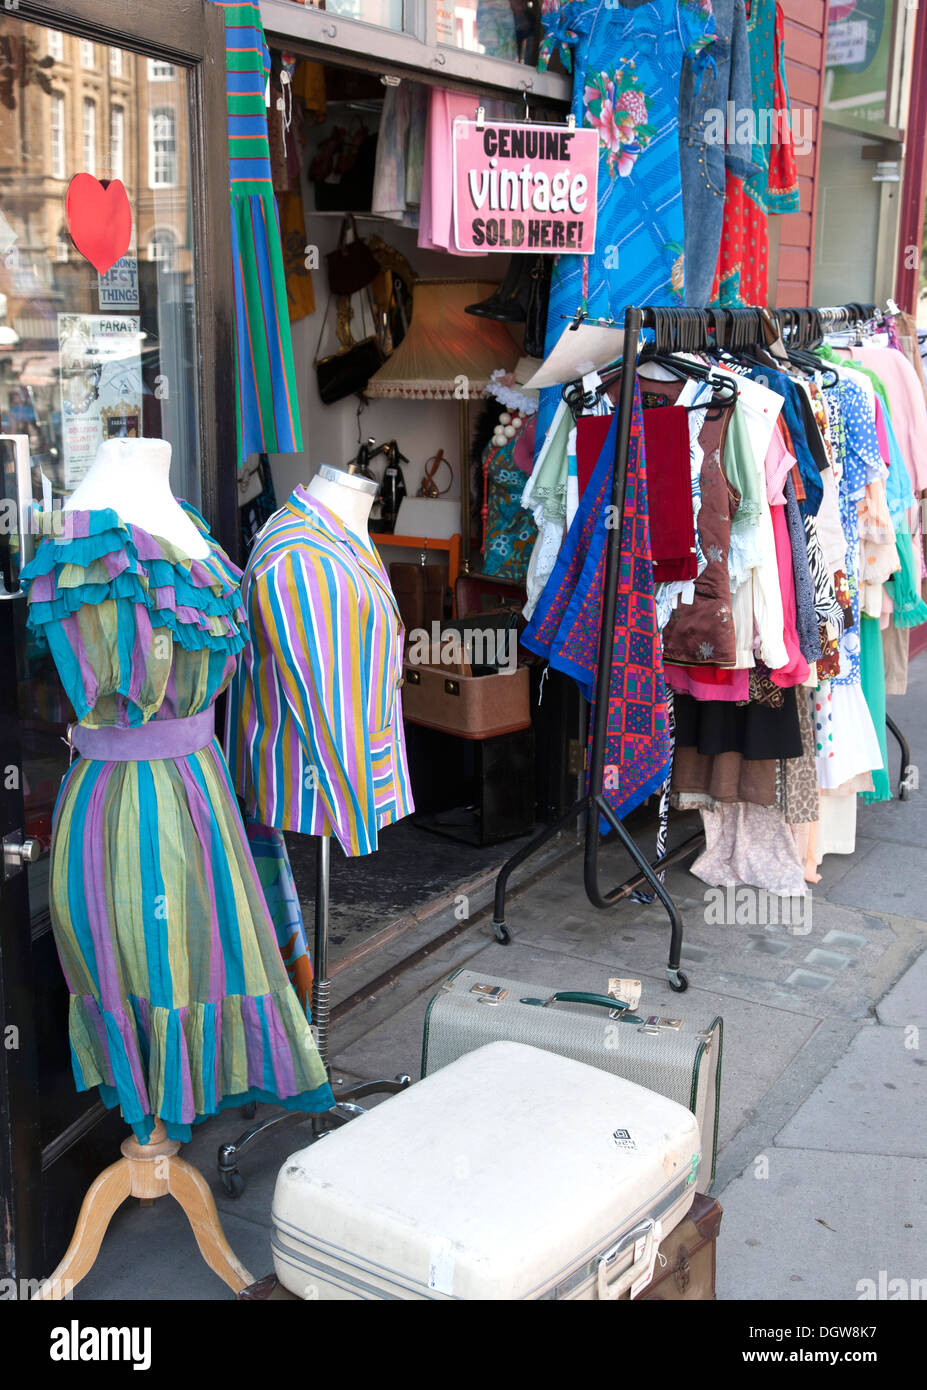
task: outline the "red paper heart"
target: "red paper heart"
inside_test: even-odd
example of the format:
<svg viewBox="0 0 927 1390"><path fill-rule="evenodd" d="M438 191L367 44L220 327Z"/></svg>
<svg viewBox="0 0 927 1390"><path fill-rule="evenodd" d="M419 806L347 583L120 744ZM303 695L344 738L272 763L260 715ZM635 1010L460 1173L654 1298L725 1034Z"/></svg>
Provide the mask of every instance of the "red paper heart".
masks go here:
<svg viewBox="0 0 927 1390"><path fill-rule="evenodd" d="M131 208L123 182L113 179L105 186L95 177L87 173L81 173L71 178L66 197L67 223L74 245L102 276L128 251L131 240L132 224Z"/></svg>

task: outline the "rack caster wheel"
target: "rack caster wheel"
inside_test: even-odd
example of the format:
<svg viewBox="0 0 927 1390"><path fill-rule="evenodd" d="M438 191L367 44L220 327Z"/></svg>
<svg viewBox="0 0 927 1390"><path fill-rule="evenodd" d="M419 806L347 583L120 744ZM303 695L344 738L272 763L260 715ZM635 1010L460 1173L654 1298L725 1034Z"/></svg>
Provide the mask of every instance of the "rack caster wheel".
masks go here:
<svg viewBox="0 0 927 1390"><path fill-rule="evenodd" d="M500 944L507 945L511 945L511 936L504 922L493 922L493 931L496 939Z"/></svg>
<svg viewBox="0 0 927 1390"><path fill-rule="evenodd" d="M687 976L680 970L673 970L669 969L668 974L670 987L673 992L682 993L688 989L689 985Z"/></svg>
<svg viewBox="0 0 927 1390"><path fill-rule="evenodd" d="M252 1101L245 1104L241 1107L241 1114L243 1119L247 1120L251 1120L254 1118L256 1111L256 1102Z"/></svg>
<svg viewBox="0 0 927 1390"><path fill-rule="evenodd" d="M245 1186L245 1181L238 1169L227 1171L222 1171L220 1175L223 1188L226 1194L233 1199L239 1198L243 1193Z"/></svg>

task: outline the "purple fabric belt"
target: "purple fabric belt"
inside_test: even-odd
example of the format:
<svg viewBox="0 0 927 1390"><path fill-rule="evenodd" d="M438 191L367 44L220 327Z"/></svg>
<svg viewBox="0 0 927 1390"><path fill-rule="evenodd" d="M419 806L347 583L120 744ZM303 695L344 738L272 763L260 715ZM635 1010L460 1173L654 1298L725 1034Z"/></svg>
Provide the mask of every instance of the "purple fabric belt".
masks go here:
<svg viewBox="0 0 927 1390"><path fill-rule="evenodd" d="M186 718L156 719L134 728L110 727L95 729L72 725L70 731L70 743L83 758L100 761L147 761L183 757L209 746L215 735L214 709L210 706L197 714Z"/></svg>

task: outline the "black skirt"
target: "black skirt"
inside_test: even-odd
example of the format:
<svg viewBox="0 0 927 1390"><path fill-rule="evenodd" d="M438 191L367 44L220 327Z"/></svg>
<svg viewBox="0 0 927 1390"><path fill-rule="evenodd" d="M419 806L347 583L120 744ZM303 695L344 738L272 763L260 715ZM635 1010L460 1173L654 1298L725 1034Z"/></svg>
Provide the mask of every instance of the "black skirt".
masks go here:
<svg viewBox="0 0 927 1390"><path fill-rule="evenodd" d="M778 708L755 702L740 704L728 701L701 701L681 692L674 695L675 741L679 747L695 747L700 754L708 756L738 751L746 760L783 759L801 757L803 751L795 688L783 690L784 700Z"/></svg>

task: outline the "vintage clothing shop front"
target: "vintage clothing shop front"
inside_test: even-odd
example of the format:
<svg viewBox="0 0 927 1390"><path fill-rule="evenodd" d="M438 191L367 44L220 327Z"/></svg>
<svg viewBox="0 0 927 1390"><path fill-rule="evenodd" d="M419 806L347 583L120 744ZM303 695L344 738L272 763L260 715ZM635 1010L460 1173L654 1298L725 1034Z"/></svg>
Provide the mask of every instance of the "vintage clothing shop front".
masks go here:
<svg viewBox="0 0 927 1390"><path fill-rule="evenodd" d="M166 0L122 6L119 30L103 0L21 3L0 24L19 60L0 117L12 159L2 182L2 407L6 489L20 523L4 544L3 648L16 654L0 722L4 843L0 1175L9 1241L1 1274L46 1275L63 1255L83 1194L130 1126L143 1145L158 1119L178 1142L209 1114L257 1101L314 1113L332 1104L324 1066L306 1018L313 991L304 909L314 898L315 841L330 833L343 857L333 866L377 897L377 851L414 832L398 852L438 864L455 847L443 893L505 858L507 839L563 816L582 789L587 698L594 696L604 557L599 526L614 451L610 388L576 418L557 388L525 385L580 307L591 321L619 319L626 305L773 304L778 284L810 288L820 139L797 149L788 124L725 146L704 136L714 107L788 109L788 32L824 51L824 13L817 30L771 0L656 0L649 4L405 7L393 0L319 9L288 0ZM635 388L626 510L630 580L622 573L609 704L610 808L623 817L653 798L705 814L701 877L802 895L822 852L852 850L857 800L885 797L884 673L903 669L908 629L923 621L921 544L908 531L927 416L902 324L820 350L801 380L732 350L717 376L737 377L738 409L719 412L712 386L670 366L645 368ZM598 231L591 257L463 255L454 244L451 144L454 117L473 118L577 124L599 131ZM520 609L522 708L463 736L426 702L400 631L488 610L494 635L510 630ZM114 258L90 259L74 175L125 185L132 230ZM657 537L646 496L657 485L683 500ZM840 300L881 297L895 286L847 284ZM461 662L440 684L497 680ZM822 109L823 88L804 85L801 108ZM881 248L890 246L889 212L879 207ZM33 503L53 512L42 536Z"/></svg>

